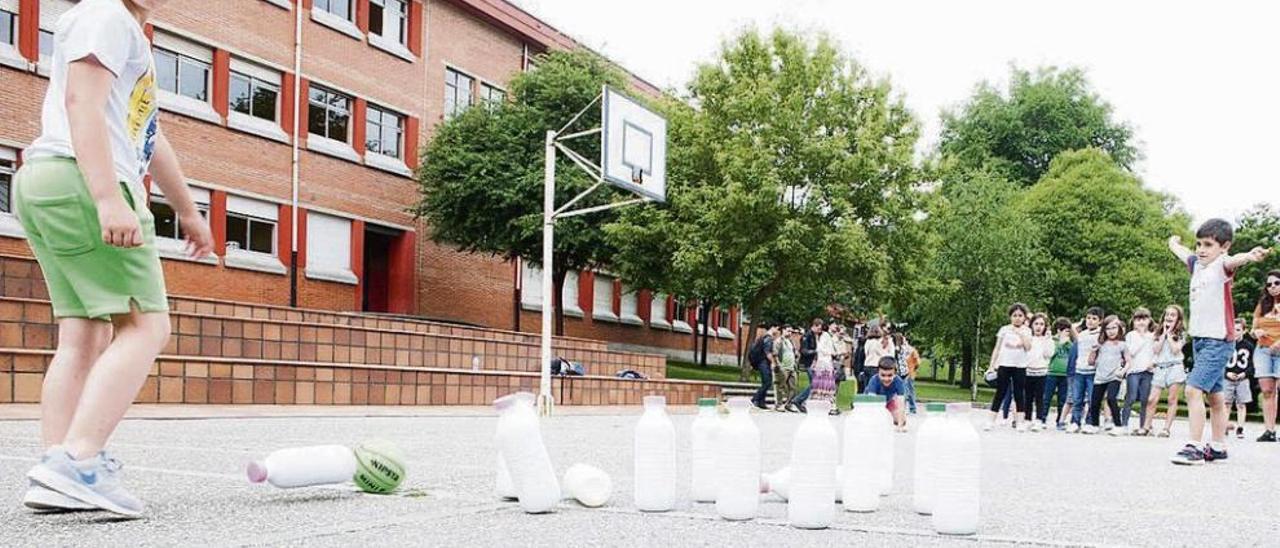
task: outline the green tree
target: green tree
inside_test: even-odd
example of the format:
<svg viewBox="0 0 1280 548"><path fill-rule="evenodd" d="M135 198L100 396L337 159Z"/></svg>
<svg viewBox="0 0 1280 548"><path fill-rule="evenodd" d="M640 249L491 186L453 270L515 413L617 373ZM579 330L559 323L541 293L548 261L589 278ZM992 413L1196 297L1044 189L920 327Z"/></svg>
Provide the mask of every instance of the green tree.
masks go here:
<svg viewBox="0 0 1280 548"><path fill-rule="evenodd" d="M1268 272L1280 270L1280 249L1276 249L1280 241L1280 211L1268 204L1263 203L1256 205L1241 216L1238 223L1231 249L1233 253L1245 252L1259 246L1272 249L1272 253L1262 263L1249 266L1236 276L1233 286L1233 296L1237 312L1241 314L1252 314L1261 294L1262 285Z"/></svg>
<svg viewBox="0 0 1280 548"><path fill-rule="evenodd" d="M1188 279L1186 271L1167 249L1167 238L1173 234L1188 236L1189 217L1178 208L1173 198L1144 187L1137 178L1114 163L1105 151L1091 149L1064 153L1055 158L1044 178L1022 196L1021 206L1035 226L1050 259L1042 274L1047 306L1053 314L1079 318L1088 306L1102 306L1111 313L1126 317L1138 306L1159 308L1171 303L1185 303Z"/></svg>
<svg viewBox="0 0 1280 548"><path fill-rule="evenodd" d="M470 109L442 123L425 151L416 176L420 185L420 199L411 211L430 225L433 240L457 246L464 251L487 254L509 260L520 257L535 264L541 263L544 147L545 131L559 129L597 96L605 83L623 90L626 78L609 64L591 52L553 52L540 57L535 70L519 74L510 82L511 102ZM613 218L613 212L602 212L559 220L556 227L553 276L557 334L563 334L562 289L566 273L606 263L612 250L599 227ZM557 203L561 205L593 183L592 179L560 155L557 166ZM599 156L598 143L580 139L572 145L587 158ZM614 198L605 190L579 203L584 207L606 203ZM599 123L599 109L588 109L580 123L584 128Z"/></svg>
<svg viewBox="0 0 1280 548"><path fill-rule="evenodd" d="M915 332L931 341L946 341L942 346L959 350L962 363L962 385L969 386L976 366L986 367L983 354L997 329L1007 320L1005 312L1008 305L1019 300L1033 306L1038 302L1039 269L1045 258L1034 224L1016 204L1020 192L1018 185L991 171L954 169L945 175L939 191L931 200L927 225L930 240L927 281L919 285L917 297L910 310L910 316L916 321Z"/></svg>
<svg viewBox="0 0 1280 548"><path fill-rule="evenodd" d="M722 303L743 303L750 317L750 334L766 308L789 315L820 308L837 295L867 298L885 294L891 260L889 243L915 210L917 172L912 155L919 127L887 81L876 81L826 37L813 39L778 29L767 35L747 29L725 44L716 60L699 66L683 105L668 105L670 156L667 206L649 206L625 212L606 230L618 252L613 267L627 278L645 280L651 286Z"/></svg>
<svg viewBox="0 0 1280 548"><path fill-rule="evenodd" d="M1065 151L1088 148L1097 148L1107 152L1120 166L1130 170L1140 157L1131 129L1127 124L1114 120L1111 106L1097 95L1080 69L1039 68L1034 72L1012 67L1007 94L988 82L981 83L967 102L956 111L943 113L939 152L957 159L967 170L988 165L1011 180L1026 186L1032 185L1042 177L1055 157Z"/></svg>

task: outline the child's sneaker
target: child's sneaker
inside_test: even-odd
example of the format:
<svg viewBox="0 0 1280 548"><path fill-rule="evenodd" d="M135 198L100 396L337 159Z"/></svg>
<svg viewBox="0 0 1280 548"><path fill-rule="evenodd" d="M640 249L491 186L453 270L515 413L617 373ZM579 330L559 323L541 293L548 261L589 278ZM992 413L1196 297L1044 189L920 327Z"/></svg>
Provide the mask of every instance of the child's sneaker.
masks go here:
<svg viewBox="0 0 1280 548"><path fill-rule="evenodd" d="M1165 438L1166 438L1170 437L1170 433L1169 429L1165 428L1159 431L1156 435L1156 437Z"/></svg>
<svg viewBox="0 0 1280 548"><path fill-rule="evenodd" d="M1031 432L1039 432L1043 430L1045 426L1043 422L1033 422L1030 427Z"/></svg>
<svg viewBox="0 0 1280 548"><path fill-rule="evenodd" d="M56 446L49 449L40 462L28 472L29 479L51 490L104 510L127 517L139 517L143 511L143 504L124 489L117 476L121 467L120 463L101 452L97 456L81 461L74 461L62 446Z"/></svg>
<svg viewBox="0 0 1280 548"><path fill-rule="evenodd" d="M1024 433L1028 431L1030 427L1026 422L1024 422L1014 426L1015 430L1021 433Z"/></svg>
<svg viewBox="0 0 1280 548"><path fill-rule="evenodd" d="M1111 428L1106 431L1110 436L1117 437L1124 436L1122 435L1127 435L1126 429L1122 428Z"/></svg>
<svg viewBox="0 0 1280 548"><path fill-rule="evenodd" d="M1186 444L1183 449L1174 455L1171 459L1171 463L1182 465L1202 465L1205 461L1205 452L1199 448L1192 444Z"/></svg>
<svg viewBox="0 0 1280 548"><path fill-rule="evenodd" d="M1095 434L1099 432L1099 427L1091 425L1087 425L1081 428L1081 433L1090 435Z"/></svg>
<svg viewBox="0 0 1280 548"><path fill-rule="evenodd" d="M1058 422L1056 425L1056 430L1059 431L1065 432L1067 429L1066 424L1062 422Z"/></svg>
<svg viewBox="0 0 1280 548"><path fill-rule="evenodd" d="M24 506L33 510L46 513L61 512L68 512L98 510L95 507L47 488L29 479L30 485L23 499Z"/></svg>
<svg viewBox="0 0 1280 548"><path fill-rule="evenodd" d="M1237 439L1244 439L1245 436L1243 427L1237 427L1236 431L1236 435Z"/></svg>
<svg viewBox="0 0 1280 548"><path fill-rule="evenodd" d="M1066 433L1076 433L1080 431L1080 428L1079 424L1073 422L1065 428Z"/></svg>
<svg viewBox="0 0 1280 548"><path fill-rule="evenodd" d="M1262 435L1257 438L1256 442L1277 442L1276 431L1267 430Z"/></svg>
<svg viewBox="0 0 1280 548"><path fill-rule="evenodd" d="M1214 448L1207 443L1203 452L1204 461L1206 462L1223 461L1229 458L1225 449L1219 450Z"/></svg>

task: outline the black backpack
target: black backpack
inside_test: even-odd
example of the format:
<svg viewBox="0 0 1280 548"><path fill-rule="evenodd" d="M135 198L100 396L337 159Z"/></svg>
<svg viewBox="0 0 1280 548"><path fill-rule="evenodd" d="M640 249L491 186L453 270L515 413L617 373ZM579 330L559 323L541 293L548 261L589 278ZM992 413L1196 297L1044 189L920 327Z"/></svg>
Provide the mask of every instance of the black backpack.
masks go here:
<svg viewBox="0 0 1280 548"><path fill-rule="evenodd" d="M767 348L771 341L769 336L762 336L754 343L749 351L748 358L752 365L759 365L763 363L767 360L766 356Z"/></svg>

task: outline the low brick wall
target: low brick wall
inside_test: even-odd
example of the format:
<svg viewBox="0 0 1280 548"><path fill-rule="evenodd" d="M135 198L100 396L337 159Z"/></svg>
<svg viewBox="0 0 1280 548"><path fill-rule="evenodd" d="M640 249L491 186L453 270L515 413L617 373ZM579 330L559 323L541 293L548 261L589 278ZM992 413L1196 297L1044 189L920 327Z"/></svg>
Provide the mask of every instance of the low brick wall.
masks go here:
<svg viewBox="0 0 1280 548"><path fill-rule="evenodd" d="M322 405L487 405L499 396L518 391L538 391L538 374L522 372L466 371L378 366L335 366L328 364L255 360L163 358L157 362L135 400L140 403ZM720 398L720 387L712 383L672 380L637 380L589 376L553 378L553 392L559 405L639 405L646 394L665 394L670 405L692 405L701 397ZM0 403L38 403L44 372L52 353L47 351L0 351Z"/></svg>

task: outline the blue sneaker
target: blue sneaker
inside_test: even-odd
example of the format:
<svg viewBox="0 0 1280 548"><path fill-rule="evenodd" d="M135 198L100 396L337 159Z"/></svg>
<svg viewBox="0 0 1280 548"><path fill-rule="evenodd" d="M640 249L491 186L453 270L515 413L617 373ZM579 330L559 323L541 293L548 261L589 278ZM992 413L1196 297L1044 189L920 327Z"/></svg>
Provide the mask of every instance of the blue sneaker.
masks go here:
<svg viewBox="0 0 1280 548"><path fill-rule="evenodd" d="M37 512L44 513L91 511L99 510L98 508L49 489L29 479L30 485L24 496L23 505Z"/></svg>
<svg viewBox="0 0 1280 548"><path fill-rule="evenodd" d="M140 517L144 504L127 492L119 480L118 474L122 466L118 461L107 456L106 452L101 452L95 457L77 462L59 445L49 449L40 462L28 472L28 477L33 481L51 490L106 511L128 517Z"/></svg>

